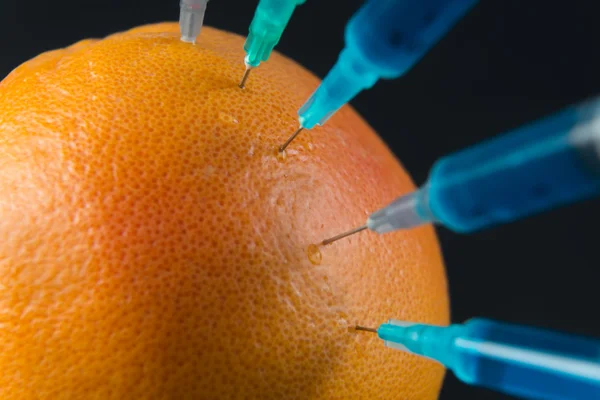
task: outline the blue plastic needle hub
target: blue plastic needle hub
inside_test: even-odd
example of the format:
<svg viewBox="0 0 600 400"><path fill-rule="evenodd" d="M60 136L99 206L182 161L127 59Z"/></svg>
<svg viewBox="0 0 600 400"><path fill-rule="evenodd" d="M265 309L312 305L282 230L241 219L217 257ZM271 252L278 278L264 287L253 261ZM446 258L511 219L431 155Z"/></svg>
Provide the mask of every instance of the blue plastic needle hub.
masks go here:
<svg viewBox="0 0 600 400"><path fill-rule="evenodd" d="M261 0L257 8L249 29L249 33L246 41L244 45L244 49L246 53L245 62L247 66L254 68L258 66L261 62L268 60L274 47L277 45L297 5L303 4L306 0Z"/></svg>

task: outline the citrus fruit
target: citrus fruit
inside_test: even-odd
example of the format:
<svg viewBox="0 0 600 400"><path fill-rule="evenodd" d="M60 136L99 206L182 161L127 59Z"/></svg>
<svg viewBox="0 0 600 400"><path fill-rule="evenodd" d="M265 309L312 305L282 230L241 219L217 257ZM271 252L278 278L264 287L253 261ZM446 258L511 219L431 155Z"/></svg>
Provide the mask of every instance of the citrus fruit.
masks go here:
<svg viewBox="0 0 600 400"><path fill-rule="evenodd" d="M365 222L368 213L415 188L409 176L371 128L347 105L324 126L301 134L280 157L276 149L298 125L296 111L320 81L289 58L276 54L252 74L245 90L236 86L244 70L242 37L205 27L196 45L180 42L176 23L146 26L40 55L16 68L0 85L0 399L435 399L445 371L437 363L385 347L375 334L349 331L354 324L373 326L394 318L446 325L449 315L445 273L434 231L427 227L380 236L366 232L317 249L308 246Z"/></svg>

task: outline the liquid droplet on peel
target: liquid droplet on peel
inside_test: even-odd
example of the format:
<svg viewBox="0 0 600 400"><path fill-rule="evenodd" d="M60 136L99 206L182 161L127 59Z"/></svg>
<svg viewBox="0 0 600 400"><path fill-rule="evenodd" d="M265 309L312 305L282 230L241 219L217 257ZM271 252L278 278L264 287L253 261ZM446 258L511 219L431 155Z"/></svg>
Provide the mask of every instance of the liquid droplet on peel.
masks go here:
<svg viewBox="0 0 600 400"><path fill-rule="evenodd" d="M342 312L337 312L337 317L336 324L338 327L343 329L344 328L348 327L350 323L348 319L348 315Z"/></svg>
<svg viewBox="0 0 600 400"><path fill-rule="evenodd" d="M219 119L229 124L238 124L239 122L238 120L231 115L227 114L223 112L219 112Z"/></svg>
<svg viewBox="0 0 600 400"><path fill-rule="evenodd" d="M308 258L310 262L314 265L320 265L322 261L322 255L317 245L312 244L308 246L307 251Z"/></svg>
<svg viewBox="0 0 600 400"><path fill-rule="evenodd" d="M285 150L282 152L279 151L279 149L276 149L276 157L279 162L285 162L285 161L287 157L287 153Z"/></svg>

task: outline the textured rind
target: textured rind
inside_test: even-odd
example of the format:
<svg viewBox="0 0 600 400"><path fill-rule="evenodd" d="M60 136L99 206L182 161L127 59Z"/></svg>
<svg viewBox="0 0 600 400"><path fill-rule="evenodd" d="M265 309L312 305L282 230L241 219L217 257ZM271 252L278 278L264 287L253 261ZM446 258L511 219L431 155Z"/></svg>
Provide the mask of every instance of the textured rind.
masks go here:
<svg viewBox="0 0 600 400"><path fill-rule="evenodd" d="M365 232L322 249L322 264L312 265L306 255L306 246L363 223L368 213L415 187L409 177L375 133L350 107L344 106L325 126L299 135L282 161L275 156L275 149L297 126L296 110L318 85L318 79L289 59L276 53L252 74L245 91L236 87L244 69L241 37L205 27L196 47L179 41L177 24L156 24L44 54L18 67L0 85L0 399L110 399L114 398L191 399L437 399L444 369L432 362L386 348L374 335L347 331L355 322L373 327L391 317L437 324L448 324L449 316L445 273L434 231L428 227L381 236Z"/></svg>

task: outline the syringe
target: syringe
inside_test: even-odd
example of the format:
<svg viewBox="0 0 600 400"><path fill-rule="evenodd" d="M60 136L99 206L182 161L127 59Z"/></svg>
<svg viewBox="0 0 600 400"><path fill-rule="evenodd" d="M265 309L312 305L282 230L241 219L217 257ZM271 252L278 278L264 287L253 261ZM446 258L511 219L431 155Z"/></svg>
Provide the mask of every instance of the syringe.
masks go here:
<svg viewBox="0 0 600 400"><path fill-rule="evenodd" d="M509 222L562 205L585 199L600 194L600 96L594 99L566 109L556 114L462 151L447 156L435 162L427 182L419 190L400 197L384 208L370 215L364 226L323 241L327 244L365 229L369 229L380 234L401 229L406 229L431 222L440 224L456 232L467 233L495 225Z"/></svg>
<svg viewBox="0 0 600 400"><path fill-rule="evenodd" d="M391 79L400 77L412 67L456 24L458 20L470 10L477 0L369 0L352 16L345 29L345 47L340 54L336 63L313 94L298 111L299 119L299 129L279 148L282 152L303 129L310 129L317 125L323 125L337 110L363 90L372 87L380 78Z"/></svg>
<svg viewBox="0 0 600 400"><path fill-rule="evenodd" d="M472 319L463 324L455 324L445 327L391 320L376 329L357 326L357 330L375 332L384 341L386 346L430 358L439 362L453 371L457 378L470 385L480 386L529 399L553 399L557 400L600 399L600 341L528 327L514 325L483 319Z"/></svg>
<svg viewBox="0 0 600 400"><path fill-rule="evenodd" d="M248 35L244 45L244 49L246 53L245 62L246 70L238 87L244 88L247 80L252 69L258 67L262 61L267 61L270 56L273 49L279 41L297 5L303 4L306 0L260 0L250 26Z"/></svg>
<svg viewBox="0 0 600 400"><path fill-rule="evenodd" d="M180 26L181 40L190 43L194 43L203 25L204 17L208 1L209 0L180 0L180 20L179 22Z"/></svg>

